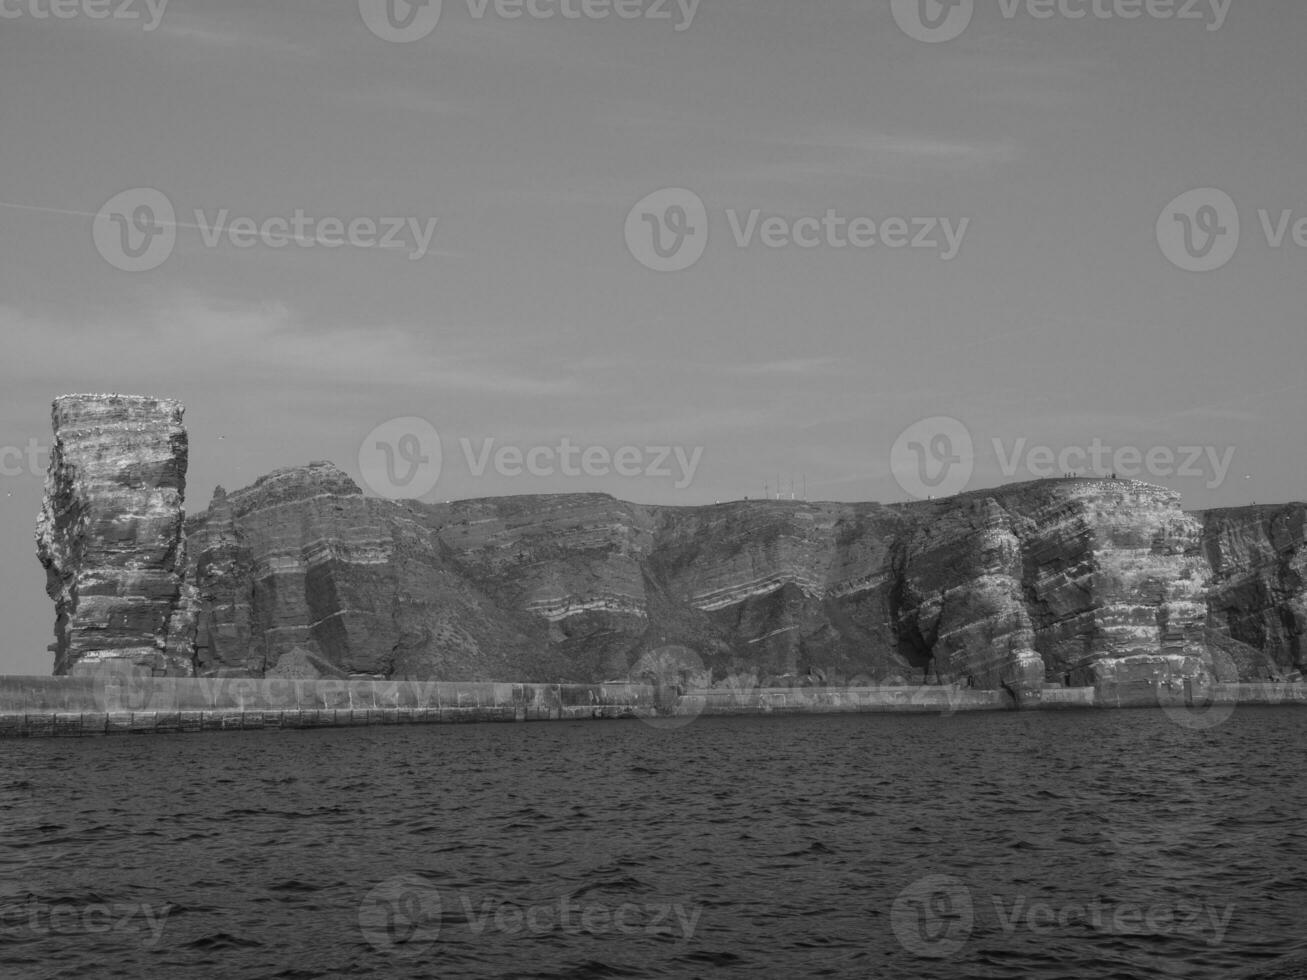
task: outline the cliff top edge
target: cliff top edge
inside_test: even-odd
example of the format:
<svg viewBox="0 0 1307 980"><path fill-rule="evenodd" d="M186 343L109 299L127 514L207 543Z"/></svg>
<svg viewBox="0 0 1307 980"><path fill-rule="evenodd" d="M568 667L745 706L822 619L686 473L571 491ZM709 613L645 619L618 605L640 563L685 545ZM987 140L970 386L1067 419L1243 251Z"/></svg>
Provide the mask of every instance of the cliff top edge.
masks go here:
<svg viewBox="0 0 1307 980"><path fill-rule="evenodd" d="M145 405L164 405L172 407L182 407L181 400L150 395L114 393L70 393L57 396L52 403L57 406L67 403L99 403Z"/></svg>

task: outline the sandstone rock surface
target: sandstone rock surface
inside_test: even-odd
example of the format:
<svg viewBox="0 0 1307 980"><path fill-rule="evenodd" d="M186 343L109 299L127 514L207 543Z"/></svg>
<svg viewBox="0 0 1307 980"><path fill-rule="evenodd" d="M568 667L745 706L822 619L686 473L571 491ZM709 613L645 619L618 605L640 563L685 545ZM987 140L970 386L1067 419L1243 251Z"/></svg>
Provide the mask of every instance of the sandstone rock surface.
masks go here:
<svg viewBox="0 0 1307 980"><path fill-rule="evenodd" d="M54 434L43 507L36 532L38 556L47 571L47 591L56 604L55 674L64 674L103 663L126 664L158 674L190 674L192 661L185 635L170 635L186 562L183 505L188 457L182 407L178 402L141 396L103 395L68 395L55 400L52 417Z"/></svg>
<svg viewBox="0 0 1307 980"><path fill-rule="evenodd" d="M1301 670L1304 614L1302 507L1268 519L1186 514L1175 491L1128 481L1042 481L919 504L893 505L745 501L698 508L639 506L596 494L486 499L436 505L371 500L329 463L276 473L239 494L219 495L209 513L192 521L193 561L188 578L205 598L196 645L199 670L267 671L290 646L302 645L348 673L455 680L515 679L582 683L633 677L652 651L680 645L702 660L693 682L745 677L752 683L780 685L957 681L1034 698L1048 682L1074 686L1204 677L1216 680L1259 679Z"/></svg>
<svg viewBox="0 0 1307 980"><path fill-rule="evenodd" d="M1211 576L1207 596L1208 643L1224 651L1236 670L1248 679L1265 680L1275 673L1304 669L1307 664L1307 646L1303 643L1307 628L1307 504L1209 511L1199 516L1203 523L1203 551Z"/></svg>
<svg viewBox="0 0 1307 980"><path fill-rule="evenodd" d="M196 590L195 667L200 675L236 671L260 676L297 648L319 657L345 675L480 680L512 678L530 649L538 651L535 672L547 661L546 620L486 595L472 581L448 567L447 550L431 531L432 509L366 498L349 476L328 462L277 471L230 495L219 488L208 511L190 520L191 560L186 582Z"/></svg>
<svg viewBox="0 0 1307 980"><path fill-rule="evenodd" d="M681 681L691 685L737 683L782 686L957 682L1035 700L1047 685L1151 685L1291 676L1307 667L1302 638L1307 622L1307 505L1187 514L1177 492L1132 481L1075 479L1038 481L913 504L741 501L691 509L637 505L599 494L512 497L433 504L368 499L348 475L328 462L280 470L230 494L219 488L207 510L180 525L186 442L175 403L75 398L56 403L56 449L39 536L60 618L56 673L79 661L118 656L159 670L224 675L585 683L641 678L673 662Z"/></svg>
<svg viewBox="0 0 1307 980"><path fill-rule="evenodd" d="M1137 482L1108 480L1054 480L967 494L916 512L923 519L905 540L898 616L908 636L950 673L974 677L984 687L1008 685L1031 693L1050 681L1076 686L1112 681L1125 684L1158 675L1197 676L1205 659L1205 565L1200 551L1201 523L1182 511L1179 493Z"/></svg>

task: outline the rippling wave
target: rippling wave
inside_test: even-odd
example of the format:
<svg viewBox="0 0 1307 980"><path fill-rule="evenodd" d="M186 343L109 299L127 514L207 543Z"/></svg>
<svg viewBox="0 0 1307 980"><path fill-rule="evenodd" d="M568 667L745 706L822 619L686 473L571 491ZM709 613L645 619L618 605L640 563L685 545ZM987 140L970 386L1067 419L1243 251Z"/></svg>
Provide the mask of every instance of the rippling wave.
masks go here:
<svg viewBox="0 0 1307 980"><path fill-rule="evenodd" d="M178 976L315 978L356 976L667 977L713 976L1063 977L1307 977L1300 899L1307 886L1307 789L1298 771L1304 713L1295 709L1246 709L1213 730L1190 731L1151 711L938 717L884 715L705 719L672 731L632 722L358 729L10 742L0 767L0 975L7 977Z"/></svg>

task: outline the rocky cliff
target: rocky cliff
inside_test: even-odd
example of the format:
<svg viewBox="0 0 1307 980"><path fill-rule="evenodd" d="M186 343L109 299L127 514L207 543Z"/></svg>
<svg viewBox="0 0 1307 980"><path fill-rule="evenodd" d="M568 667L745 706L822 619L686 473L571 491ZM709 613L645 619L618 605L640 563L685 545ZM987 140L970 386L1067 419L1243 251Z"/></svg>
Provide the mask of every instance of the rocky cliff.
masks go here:
<svg viewBox="0 0 1307 980"><path fill-rule="evenodd" d="M1301 506L1272 514L1186 515L1176 492L1130 481L1047 481L898 506L751 501L696 508L641 507L598 494L502 498L433 505L372 500L330 463L275 473L238 494L219 494L209 512L191 521L192 561L188 575L202 597L196 646L199 671L266 672L297 650L318 655L348 673L457 680L500 678L581 682L639 677L654 650L681 648L688 683L719 683L730 677L774 684L955 680L1031 696L1049 682L1078 685L1192 678L1261 679L1302 669L1304 538Z"/></svg>
<svg viewBox="0 0 1307 980"><path fill-rule="evenodd" d="M1307 631L1307 505L1295 505L1210 511L1199 516L1203 523L1203 555L1211 576L1207 593L1208 644L1223 654L1228 669L1255 680L1264 680L1278 671L1302 670L1307 663L1304 635Z"/></svg>
<svg viewBox="0 0 1307 980"><path fill-rule="evenodd" d="M196 674L374 676L417 679L576 682L650 678L671 664L687 684L867 684L951 680L1034 698L1046 684L1154 684L1186 679L1259 680L1303 670L1306 607L1304 505L1187 515L1174 491L1125 480L1054 480L979 491L944 500L898 505L743 501L698 508L643 507L595 494L512 497L434 505L367 498L347 475L327 462L274 472L239 492L217 491L208 510L189 519L183 580L158 578L151 641L169 669L183 656ZM181 535L170 552L141 546L132 567L176 572ZM69 596L67 571L92 565L71 556L52 562L52 596ZM61 451L46 510L72 513L61 488L82 484L55 476L66 465ZM143 499L95 491L95 499L127 516L141 511ZM99 648L84 640L59 653L59 669ZM156 454L176 459L173 439L156 431ZM120 458L130 471L134 442L126 440ZM70 548L43 544L42 558Z"/></svg>
<svg viewBox="0 0 1307 980"><path fill-rule="evenodd" d="M190 564L186 582L195 588L195 660L198 673L264 674L320 657L345 675L454 679L515 678L526 668L537 676L550 662L546 620L527 609L485 593L478 582L450 565L449 550L433 532L434 508L367 499L348 476L327 462L271 473L248 488L228 494L219 488L208 511L189 522Z"/></svg>
<svg viewBox="0 0 1307 980"><path fill-rule="evenodd" d="M189 674L193 669L188 637L172 621L180 598L185 560L182 507L188 458L182 406L177 402L139 396L73 395L59 398L53 405L54 434L43 507L36 530L38 556L47 571L47 591L56 604L55 674L107 661L127 663L161 674Z"/></svg>
<svg viewBox="0 0 1307 980"><path fill-rule="evenodd" d="M1202 524L1182 511L1179 494L1147 484L1109 480L1062 480L1038 482L960 496L916 511L917 525L902 541L898 580L900 633L948 674L976 677L986 687L1019 682L1030 690L1050 681L1076 686L1105 682L1130 683L1160 677L1215 676L1205 645L1207 571L1201 552Z"/></svg>

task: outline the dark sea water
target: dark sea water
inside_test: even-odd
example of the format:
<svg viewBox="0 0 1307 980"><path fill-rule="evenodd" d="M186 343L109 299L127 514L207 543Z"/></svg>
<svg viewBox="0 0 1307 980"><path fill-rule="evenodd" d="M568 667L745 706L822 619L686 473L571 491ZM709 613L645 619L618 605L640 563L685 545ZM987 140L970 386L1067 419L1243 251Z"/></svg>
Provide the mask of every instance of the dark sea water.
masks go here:
<svg viewBox="0 0 1307 980"><path fill-rule="evenodd" d="M1157 711L702 719L667 731L637 721L330 730L4 742L0 772L0 977L896 977L1291 977L1307 943L1307 787L1302 774L1307 711L1245 708L1210 730L1188 730Z"/></svg>

